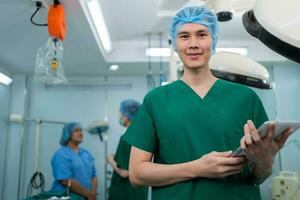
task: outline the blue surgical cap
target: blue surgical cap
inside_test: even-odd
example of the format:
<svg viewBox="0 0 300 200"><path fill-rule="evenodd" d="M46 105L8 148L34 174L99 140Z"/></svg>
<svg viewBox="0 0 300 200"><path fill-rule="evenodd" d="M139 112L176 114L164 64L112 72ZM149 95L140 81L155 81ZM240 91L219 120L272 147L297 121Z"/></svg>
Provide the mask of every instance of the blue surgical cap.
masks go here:
<svg viewBox="0 0 300 200"><path fill-rule="evenodd" d="M200 24L206 26L211 34L213 43L212 46L212 53L213 55L216 51L217 36L218 28L217 18L215 14L211 11L204 7L186 7L182 9L172 18L172 19L170 23L169 30L169 34L171 38L172 44L174 50L177 51L176 44L176 37L178 32L182 26L183 25L187 23L193 23Z"/></svg>
<svg viewBox="0 0 300 200"><path fill-rule="evenodd" d="M140 107L140 103L135 100L131 99L127 99L127 100L122 101L120 105L120 112L127 117L128 117L128 118L131 122L138 111Z"/></svg>
<svg viewBox="0 0 300 200"><path fill-rule="evenodd" d="M78 128L82 128L80 124L76 122L70 122L66 124L65 124L63 128L61 137L60 142L61 145L63 146L67 145L69 140L70 140L72 133Z"/></svg>

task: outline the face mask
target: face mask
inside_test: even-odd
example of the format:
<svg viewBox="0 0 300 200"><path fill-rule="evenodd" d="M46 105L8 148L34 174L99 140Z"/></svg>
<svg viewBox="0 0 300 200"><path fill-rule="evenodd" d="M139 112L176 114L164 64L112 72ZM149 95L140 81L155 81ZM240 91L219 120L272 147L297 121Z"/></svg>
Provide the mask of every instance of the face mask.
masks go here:
<svg viewBox="0 0 300 200"><path fill-rule="evenodd" d="M123 119L120 117L119 119L119 123L120 125L125 127L125 123Z"/></svg>
<svg viewBox="0 0 300 200"><path fill-rule="evenodd" d="M71 138L72 138L74 142L79 143L81 143L83 141L83 137L82 130L81 129L77 130L77 129L72 133ZM75 137L72 135L76 134ZM78 133L79 132L81 133Z"/></svg>

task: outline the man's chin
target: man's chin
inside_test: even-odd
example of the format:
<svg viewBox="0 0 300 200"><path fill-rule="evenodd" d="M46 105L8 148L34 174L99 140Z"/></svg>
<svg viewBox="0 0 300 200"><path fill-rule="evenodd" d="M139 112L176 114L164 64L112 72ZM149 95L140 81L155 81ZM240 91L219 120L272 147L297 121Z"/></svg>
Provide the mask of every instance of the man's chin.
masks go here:
<svg viewBox="0 0 300 200"><path fill-rule="evenodd" d="M75 141L78 145L79 144L83 142L83 139L79 139Z"/></svg>
<svg viewBox="0 0 300 200"><path fill-rule="evenodd" d="M206 67L206 65L200 64L189 64L191 65L186 65L187 68L193 70L204 68Z"/></svg>

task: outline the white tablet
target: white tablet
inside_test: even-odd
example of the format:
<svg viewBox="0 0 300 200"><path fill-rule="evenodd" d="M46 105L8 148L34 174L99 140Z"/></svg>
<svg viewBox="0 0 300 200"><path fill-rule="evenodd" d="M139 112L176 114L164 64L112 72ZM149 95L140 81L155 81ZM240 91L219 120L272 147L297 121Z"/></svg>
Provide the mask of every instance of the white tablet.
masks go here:
<svg viewBox="0 0 300 200"><path fill-rule="evenodd" d="M289 128L293 128L295 132L299 127L300 129L300 121L267 121L259 127L258 132L261 138L263 138L265 137L267 133L267 129L269 124L275 124L275 135L274 139L278 138L283 132ZM233 152L231 156L245 156L245 152L239 147Z"/></svg>

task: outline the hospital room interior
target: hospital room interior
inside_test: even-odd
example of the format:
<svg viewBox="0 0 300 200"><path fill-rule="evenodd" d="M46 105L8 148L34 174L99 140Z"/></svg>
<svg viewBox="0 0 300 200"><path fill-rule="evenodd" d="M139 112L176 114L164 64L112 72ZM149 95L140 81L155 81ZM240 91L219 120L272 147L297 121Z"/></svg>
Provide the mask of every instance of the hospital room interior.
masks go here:
<svg viewBox="0 0 300 200"><path fill-rule="evenodd" d="M300 129L300 62L300 0L273 1L267 0L101 0L0 0L0 200L65 199L110 200L115 199L192 200L196 199L215 200L213 191L220 191L218 199L287 200L300 200ZM242 154L228 155L226 159L243 159L243 167L249 169L248 180L239 181L239 174L217 177L201 176L168 182L160 182L154 168L166 178L167 170L159 171L159 167L181 166L180 164L203 158L211 151L230 151L234 153L240 147ZM206 53L186 55L180 42L189 45L186 51L207 51L210 59L202 66L215 81L206 95L210 98L199 97L185 81L189 75L194 75L188 63L201 59ZM255 128L247 132L250 122L240 116L247 116L248 105L256 109L251 98L245 98L242 108L232 106L227 114L221 113L227 100L237 101L244 93L235 92L236 96L227 97L231 94L220 90L226 86L253 94L258 100L267 117L259 124L254 122ZM272 155L270 170L260 169L271 172L256 183L259 165L250 158L261 158L248 148L261 145ZM195 109L189 110L198 99L203 109L212 104L221 111L211 112L207 116L215 116L213 121L207 121L205 112ZM223 128L232 130L233 137L228 133L218 132L226 136L209 136L210 126L214 131L218 127L233 124L236 120L241 127ZM193 115L198 111L199 117L195 130L199 127L199 135L189 135L192 128L193 118L184 116L190 111ZM185 27L202 27L205 40ZM142 155L149 160L138 167L136 155ZM276 146L286 132L291 133L283 145ZM202 46L203 40L211 41L209 49ZM213 145L201 144L201 141L212 141ZM221 98L210 100L218 92ZM259 142L254 141L255 136L248 134L258 134ZM254 197L247 193L246 187L253 192ZM176 99L171 96L185 91ZM145 182L138 184L138 176ZM209 148L202 153L203 145ZM269 147L263 142L269 139ZM168 135L175 129L174 136ZM171 95L167 99L162 95ZM264 128L258 129L270 121ZM185 102L194 99L192 103Z"/></svg>

